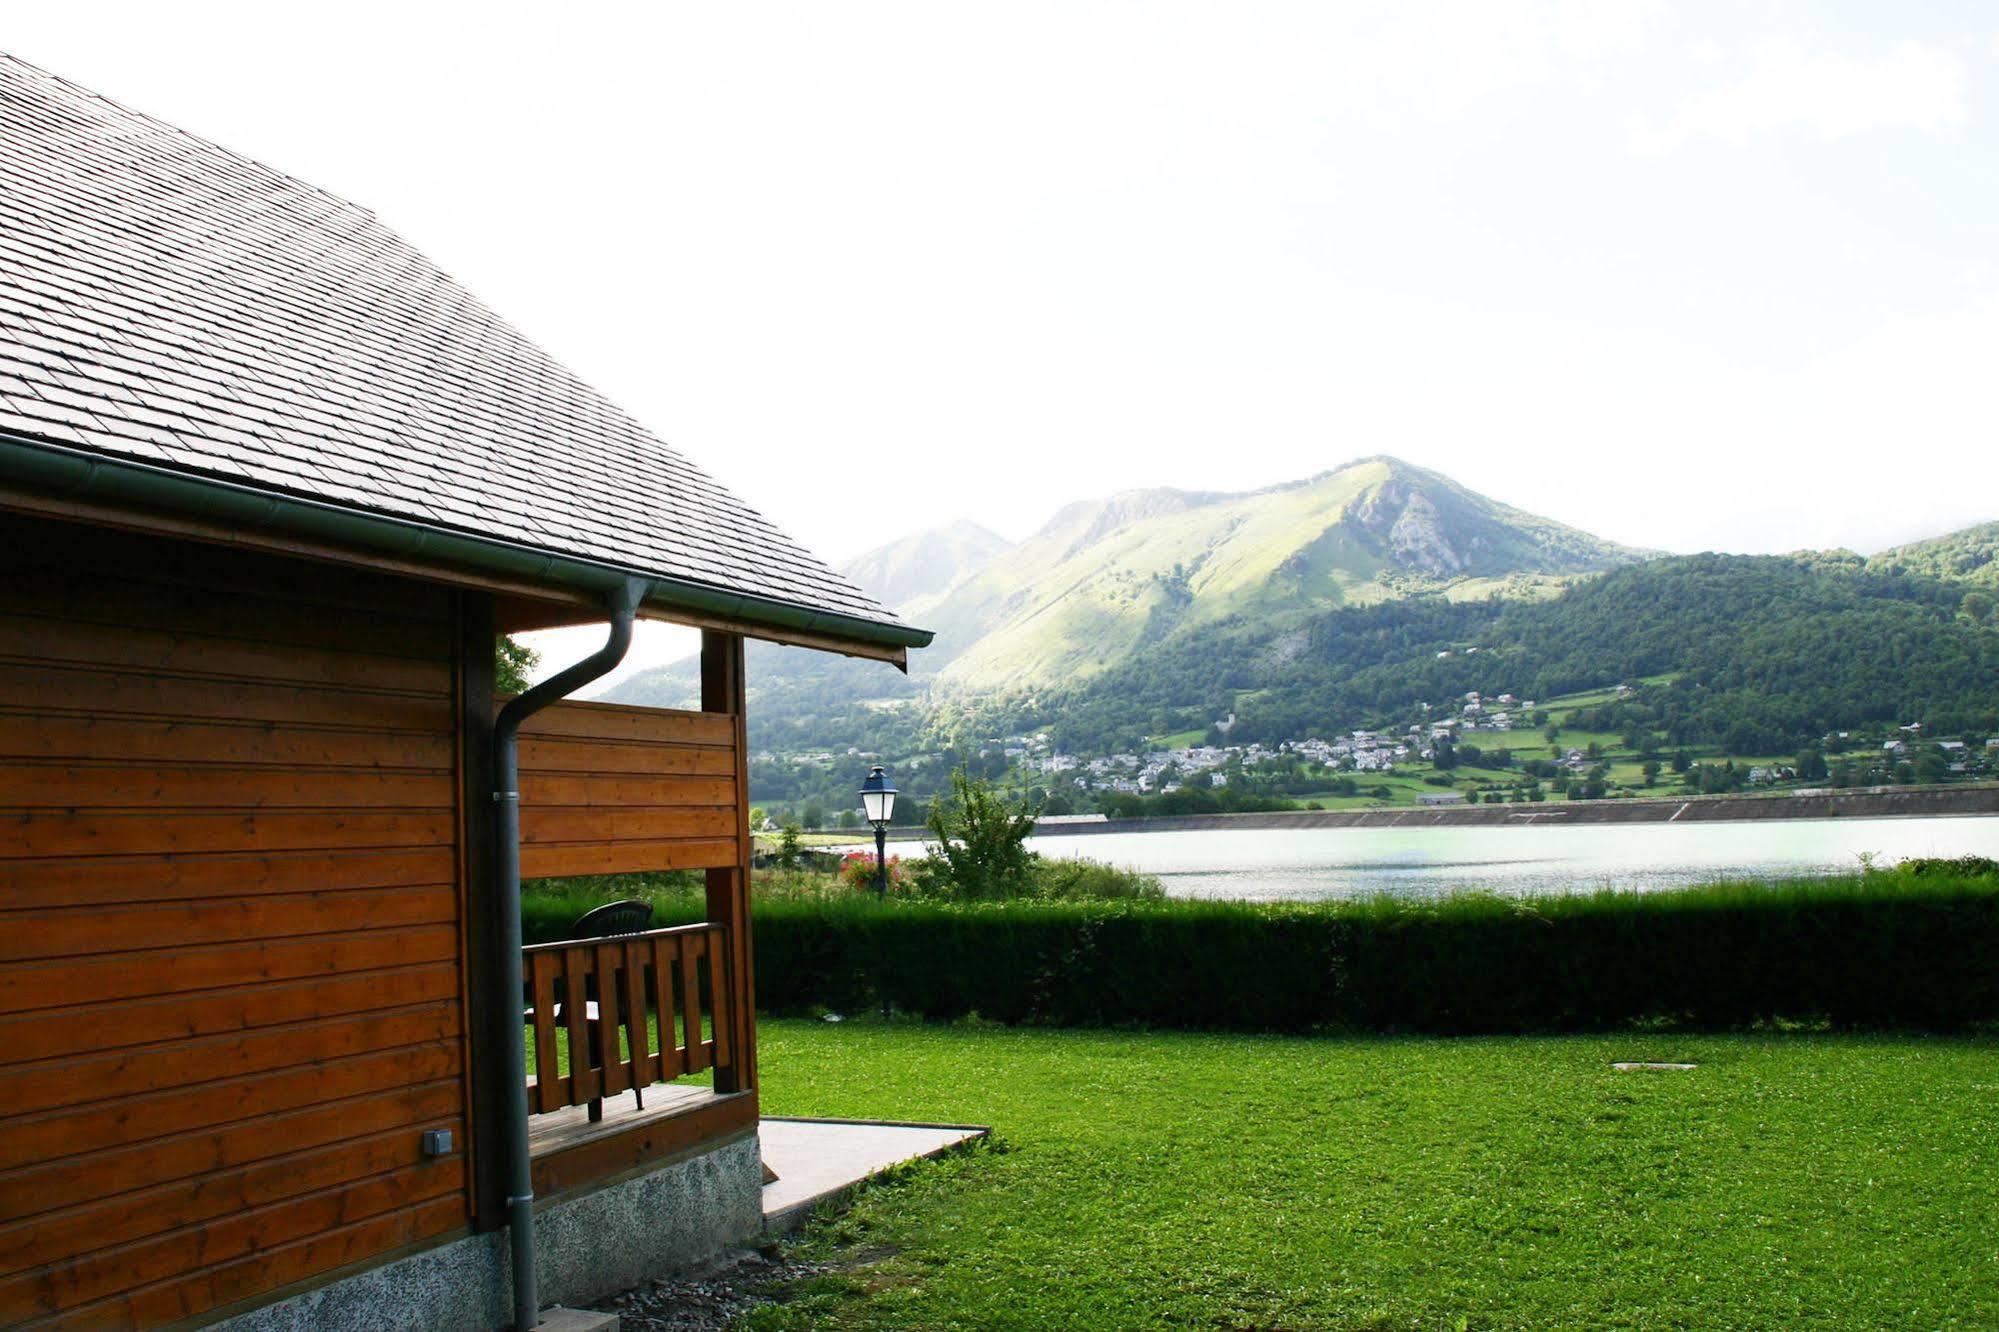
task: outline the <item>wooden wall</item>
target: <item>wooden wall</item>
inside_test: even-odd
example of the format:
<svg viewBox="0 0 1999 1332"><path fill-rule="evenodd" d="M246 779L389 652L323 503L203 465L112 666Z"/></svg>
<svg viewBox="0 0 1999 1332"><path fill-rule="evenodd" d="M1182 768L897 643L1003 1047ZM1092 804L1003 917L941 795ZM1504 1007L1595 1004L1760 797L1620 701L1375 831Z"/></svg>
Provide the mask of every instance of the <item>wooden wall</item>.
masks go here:
<svg viewBox="0 0 1999 1332"><path fill-rule="evenodd" d="M328 1270L468 1226L459 785L457 594L423 585L234 551L0 517L0 967L0 1325L149 1325L202 1313ZM617 777L537 778L542 792L574 797L581 812L542 826L550 847L587 824L593 802ZM420 1156L420 1132L452 1128L462 1151L438 1162ZM724 795L690 736L688 790ZM647 832L680 837L705 821L664 819ZM544 846L542 865L569 863Z"/></svg>
<svg viewBox="0 0 1999 1332"><path fill-rule="evenodd" d="M524 878L734 867L742 857L744 831L739 821L737 723L734 715L564 701L528 718L520 739L522 870Z"/></svg>

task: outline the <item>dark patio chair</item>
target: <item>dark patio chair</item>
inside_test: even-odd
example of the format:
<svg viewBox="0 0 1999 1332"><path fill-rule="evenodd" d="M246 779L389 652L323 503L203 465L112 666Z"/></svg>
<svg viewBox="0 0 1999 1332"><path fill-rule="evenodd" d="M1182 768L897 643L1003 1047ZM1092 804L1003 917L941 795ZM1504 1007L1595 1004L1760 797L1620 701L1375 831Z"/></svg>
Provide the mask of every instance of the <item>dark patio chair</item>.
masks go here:
<svg viewBox="0 0 1999 1332"><path fill-rule="evenodd" d="M645 931L650 925L653 909L649 902L641 900L624 900L603 905L586 912L571 925L570 937L575 939L609 937L634 934Z"/></svg>
<svg viewBox="0 0 1999 1332"><path fill-rule="evenodd" d="M648 901L632 899L605 904L586 912L572 924L570 934L573 939L613 937L641 933L650 925L654 907ZM597 978L593 975L586 991L589 1001L586 1016L593 1034L593 1043L600 1045L606 1039L598 1005ZM611 1001L617 1011L610 1029L610 1039L615 1041L626 1017L623 1011L624 996L622 991ZM603 1110L601 1098L594 1098L587 1109L590 1122L601 1122ZM635 1108L643 1110L643 1090L634 1085Z"/></svg>
<svg viewBox="0 0 1999 1332"><path fill-rule="evenodd" d="M574 921L568 933L571 940L616 937L644 932L650 926L653 909L651 903L641 900L624 900L603 905L588 911ZM592 974L586 988L586 1020L593 1047L600 1049L605 1036L597 977ZM624 998L621 992L612 1001L618 1010L610 1030L614 1033L619 1030L626 1015L623 1011ZM601 1122L603 1109L600 1096L590 1101L587 1115L591 1122ZM643 1110L643 1089L634 1087L636 1107ZM553 1017L562 1018L562 1006L559 1000L554 1004ZM531 997L525 1019L532 1021Z"/></svg>

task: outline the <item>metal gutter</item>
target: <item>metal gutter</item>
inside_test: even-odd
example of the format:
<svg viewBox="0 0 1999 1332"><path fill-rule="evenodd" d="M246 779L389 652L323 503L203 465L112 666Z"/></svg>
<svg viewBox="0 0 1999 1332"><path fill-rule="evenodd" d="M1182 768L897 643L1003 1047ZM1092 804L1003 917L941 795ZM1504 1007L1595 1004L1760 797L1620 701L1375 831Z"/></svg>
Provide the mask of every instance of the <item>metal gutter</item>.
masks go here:
<svg viewBox="0 0 1999 1332"><path fill-rule="evenodd" d="M174 510L250 529L264 529L405 556L421 556L478 570L600 593L612 593L634 578L650 585L648 601L664 610L680 609L872 645L918 649L932 642L932 632L725 589L695 581L539 549L524 544L426 524L413 520L286 494L220 478L102 454L0 431L0 477L40 491Z"/></svg>
<svg viewBox="0 0 1999 1332"><path fill-rule="evenodd" d="M630 645L635 611L649 589L644 580L630 579L607 596L611 627L606 644L595 653L507 701L494 723L494 799L500 954L494 993L488 1005L499 1046L507 1052L509 1099L509 1148L508 1223L516 1332L525 1332L540 1325L525 1052L520 1016L523 991L518 743L520 725L530 716L616 668Z"/></svg>

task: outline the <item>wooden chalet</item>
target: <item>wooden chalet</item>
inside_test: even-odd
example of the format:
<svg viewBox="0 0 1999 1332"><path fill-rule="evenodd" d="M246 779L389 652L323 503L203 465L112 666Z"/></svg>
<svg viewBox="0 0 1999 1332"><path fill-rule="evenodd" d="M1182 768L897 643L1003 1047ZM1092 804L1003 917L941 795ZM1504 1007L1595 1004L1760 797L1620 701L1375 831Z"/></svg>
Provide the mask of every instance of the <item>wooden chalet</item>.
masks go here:
<svg viewBox="0 0 1999 1332"><path fill-rule="evenodd" d="M0 56L0 1053L0 1326L491 1327L535 1319L538 1302L584 1301L754 1231L759 1170L742 644L746 636L898 662L929 635L904 625L520 335L364 209L14 60ZM636 615L701 629L701 709L673 711L559 701L575 672L496 728L495 635L532 628L606 621L605 668ZM708 920L697 926L521 950L509 869L528 877L665 869L706 871Z"/></svg>

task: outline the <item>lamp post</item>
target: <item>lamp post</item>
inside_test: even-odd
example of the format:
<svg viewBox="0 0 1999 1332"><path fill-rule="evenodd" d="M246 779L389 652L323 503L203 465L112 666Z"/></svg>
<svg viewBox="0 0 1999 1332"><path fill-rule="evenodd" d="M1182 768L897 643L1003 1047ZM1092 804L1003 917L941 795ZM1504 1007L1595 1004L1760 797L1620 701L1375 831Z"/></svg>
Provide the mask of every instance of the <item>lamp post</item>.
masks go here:
<svg viewBox="0 0 1999 1332"><path fill-rule="evenodd" d="M886 832L893 813L897 792L881 765L872 767L861 786L860 793L864 817L874 827L877 847L876 889L879 896L885 896L887 889L886 858Z"/></svg>

